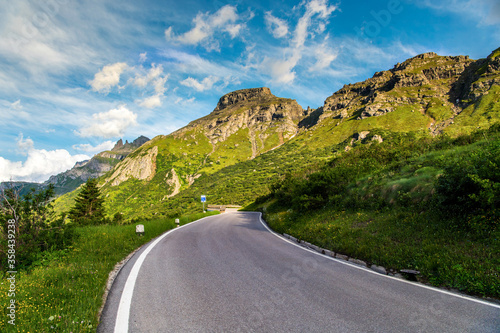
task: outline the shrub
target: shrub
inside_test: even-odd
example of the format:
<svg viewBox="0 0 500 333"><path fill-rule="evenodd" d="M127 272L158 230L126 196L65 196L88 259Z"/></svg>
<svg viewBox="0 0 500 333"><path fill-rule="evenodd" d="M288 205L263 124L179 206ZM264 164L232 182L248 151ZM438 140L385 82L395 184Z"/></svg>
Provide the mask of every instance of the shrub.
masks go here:
<svg viewBox="0 0 500 333"><path fill-rule="evenodd" d="M436 184L437 201L442 207L446 213L458 217L459 224L477 230L494 229L499 225L500 210L500 140L496 140L474 152L470 153L466 157L459 160L449 161L444 169L444 173L437 179Z"/></svg>
<svg viewBox="0 0 500 333"><path fill-rule="evenodd" d="M0 197L0 220L2 227L0 231L0 252L2 259L0 266L1 270L6 270L7 266L6 254L8 249L8 220L15 220L15 252L16 268L28 267L43 251L63 249L72 243L73 235L73 227L69 224L65 223L65 217L55 218L53 208L50 202L54 194L54 189L51 184L47 189L37 192L33 189L21 198L18 191L11 189L2 190Z"/></svg>

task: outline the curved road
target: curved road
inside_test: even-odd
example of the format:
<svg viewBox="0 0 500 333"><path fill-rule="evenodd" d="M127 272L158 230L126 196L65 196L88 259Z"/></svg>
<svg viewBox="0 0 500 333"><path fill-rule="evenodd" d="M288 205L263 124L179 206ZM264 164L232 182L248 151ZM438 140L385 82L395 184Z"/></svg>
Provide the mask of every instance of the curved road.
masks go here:
<svg viewBox="0 0 500 333"><path fill-rule="evenodd" d="M210 217L184 226L157 239L154 246L144 246L121 270L111 289L98 332L342 332L500 332L500 306L442 292L420 285L382 275L302 248L271 233L261 222L259 213L234 212Z"/></svg>

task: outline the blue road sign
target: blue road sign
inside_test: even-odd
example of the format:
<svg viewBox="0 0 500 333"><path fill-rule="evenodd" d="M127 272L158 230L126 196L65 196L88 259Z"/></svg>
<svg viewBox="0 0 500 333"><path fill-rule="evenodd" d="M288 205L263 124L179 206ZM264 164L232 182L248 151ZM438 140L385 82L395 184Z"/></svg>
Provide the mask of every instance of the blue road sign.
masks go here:
<svg viewBox="0 0 500 333"><path fill-rule="evenodd" d="M201 202L206 202L206 196L205 195L201 195Z"/></svg>

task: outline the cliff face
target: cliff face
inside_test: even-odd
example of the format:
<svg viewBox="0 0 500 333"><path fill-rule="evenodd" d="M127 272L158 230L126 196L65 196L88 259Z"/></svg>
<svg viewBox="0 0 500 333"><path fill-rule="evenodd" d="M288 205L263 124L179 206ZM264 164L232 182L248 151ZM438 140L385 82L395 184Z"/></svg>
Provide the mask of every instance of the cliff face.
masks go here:
<svg viewBox="0 0 500 333"><path fill-rule="evenodd" d="M296 133L298 129L298 123L303 117L305 112L299 104L294 100L276 97L271 93L270 88L262 88L246 89L232 92L221 97L216 107L212 113L191 123L184 129L179 132L182 133L195 127L202 129L207 137L214 145L225 140L240 129L248 128L250 132L250 140L258 140L265 141L268 136L270 130L281 133L285 139L290 137Z"/></svg>

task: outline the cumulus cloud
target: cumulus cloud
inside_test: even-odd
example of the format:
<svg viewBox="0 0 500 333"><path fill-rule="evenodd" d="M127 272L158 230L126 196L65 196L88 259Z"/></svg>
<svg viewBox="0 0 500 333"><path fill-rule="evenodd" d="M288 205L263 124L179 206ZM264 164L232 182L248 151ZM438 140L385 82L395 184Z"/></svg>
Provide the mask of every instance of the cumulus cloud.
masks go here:
<svg viewBox="0 0 500 333"><path fill-rule="evenodd" d="M225 5L213 14L208 13L199 13L193 20L194 27L190 30L177 36L173 32L171 26L165 30L165 38L169 41L176 41L188 45L195 45L202 44L208 51L219 50L219 43L213 36L217 33L228 33L233 38L237 37L240 33L245 24L235 23L240 19L236 7L229 5Z"/></svg>
<svg viewBox="0 0 500 333"><path fill-rule="evenodd" d="M149 83L153 81L157 78L163 75L163 66L161 65L157 66L153 63L152 66L149 70L145 75L142 75L138 73L133 81L136 86L141 87L146 87Z"/></svg>
<svg viewBox="0 0 500 333"><path fill-rule="evenodd" d="M162 104L161 98L159 94L155 94L157 95L154 95L144 99L137 102L139 106L151 109L154 108L161 106Z"/></svg>
<svg viewBox="0 0 500 333"><path fill-rule="evenodd" d="M180 82L181 84L185 86L190 87L200 92L211 89L215 83L219 81L219 78L214 76L209 76L205 78L201 81L201 82L191 77L189 77L186 79Z"/></svg>
<svg viewBox="0 0 500 333"><path fill-rule="evenodd" d="M120 81L120 76L129 66L125 63L122 62L109 65L103 67L103 69L96 73L93 80L89 81L89 83L94 91L104 93L108 93L113 87L118 85Z"/></svg>
<svg viewBox="0 0 500 333"><path fill-rule="evenodd" d="M270 12L266 12L265 17L266 26L269 32L276 38L282 38L286 36L287 36L289 31L287 22L279 18L273 16L271 12L269 11Z"/></svg>
<svg viewBox="0 0 500 333"><path fill-rule="evenodd" d="M161 65L157 66L153 63L152 66L145 74L136 74L136 76L133 80L133 84L138 87L145 89L149 91L149 93L152 89L155 93L151 96L140 100L136 100L136 103L140 106L148 108L154 108L162 105L161 97L163 96L166 90L165 84L168 79L169 75L165 75L163 72L163 66Z"/></svg>
<svg viewBox="0 0 500 333"><path fill-rule="evenodd" d="M123 136L125 130L132 126L137 125L137 115L126 108L127 107L123 105L115 109L112 109L107 112L98 113L92 115L92 120L89 125L81 129L77 134L83 137L97 137L110 138Z"/></svg>
<svg viewBox="0 0 500 333"><path fill-rule="evenodd" d="M272 59L268 58L263 62L262 67L271 72L269 73L275 82L285 84L293 82L296 74L294 69L301 57L298 53L297 53L286 59Z"/></svg>
<svg viewBox="0 0 500 333"><path fill-rule="evenodd" d="M91 144L81 144L73 145L72 148L76 150L82 151L88 153L93 154L93 155L100 152L105 151L111 150L114 147L115 143L111 141L106 141L101 143L96 146L92 146Z"/></svg>
<svg viewBox="0 0 500 333"><path fill-rule="evenodd" d="M15 180L20 181L41 182L46 180L51 176L65 171L73 167L75 163L81 161L91 158L85 154L72 155L66 150L60 149L49 151L42 149L35 149L34 143L30 138L24 139L22 133L17 140L17 146L22 154L28 156L24 162L18 161L10 161L0 156L0 181L6 181Z"/></svg>

